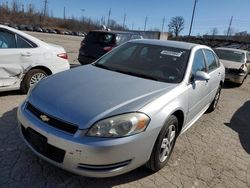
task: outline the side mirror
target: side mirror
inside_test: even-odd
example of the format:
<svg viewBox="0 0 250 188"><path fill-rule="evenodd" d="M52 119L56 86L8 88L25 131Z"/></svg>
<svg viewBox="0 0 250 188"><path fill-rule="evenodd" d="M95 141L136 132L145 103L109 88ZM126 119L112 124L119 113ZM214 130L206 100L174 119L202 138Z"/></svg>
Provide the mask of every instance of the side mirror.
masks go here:
<svg viewBox="0 0 250 188"><path fill-rule="evenodd" d="M194 80L206 81L210 80L210 75L207 73L203 71L197 71L194 75Z"/></svg>

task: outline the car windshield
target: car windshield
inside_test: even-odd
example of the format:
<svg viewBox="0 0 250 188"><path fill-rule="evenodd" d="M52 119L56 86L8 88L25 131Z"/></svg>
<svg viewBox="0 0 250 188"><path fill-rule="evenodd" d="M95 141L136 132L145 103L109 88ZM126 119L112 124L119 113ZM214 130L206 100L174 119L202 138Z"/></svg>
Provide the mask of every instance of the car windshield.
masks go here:
<svg viewBox="0 0 250 188"><path fill-rule="evenodd" d="M110 33L100 32L89 32L85 38L84 41L86 43L98 43L102 44L109 45L113 44L115 41L115 35Z"/></svg>
<svg viewBox="0 0 250 188"><path fill-rule="evenodd" d="M215 49L215 51L219 58L225 60L232 61L240 63L244 63L245 57L244 52L235 51L229 50Z"/></svg>
<svg viewBox="0 0 250 188"><path fill-rule="evenodd" d="M177 83L181 82L184 76L187 65L190 50L176 48L164 46L145 44L130 42L128 42L113 50L107 54L97 61L94 65L98 67L130 75L148 79L171 83Z"/></svg>

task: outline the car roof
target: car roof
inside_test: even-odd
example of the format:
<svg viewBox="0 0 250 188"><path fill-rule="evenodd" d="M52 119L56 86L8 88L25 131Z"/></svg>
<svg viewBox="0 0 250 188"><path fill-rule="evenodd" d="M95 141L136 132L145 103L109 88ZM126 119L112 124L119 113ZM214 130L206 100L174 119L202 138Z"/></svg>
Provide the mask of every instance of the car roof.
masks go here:
<svg viewBox="0 0 250 188"><path fill-rule="evenodd" d="M48 44L44 42L39 39L32 36L22 31L20 31L16 29L3 25L0 24L0 28L8 30L12 32L20 35L27 38L27 39L32 41L33 42L37 45L39 46L42 45L46 45Z"/></svg>
<svg viewBox="0 0 250 188"><path fill-rule="evenodd" d="M231 48L223 47L219 47L214 49L218 49L231 51L242 52L246 53L247 51L248 53L248 51L240 49Z"/></svg>
<svg viewBox="0 0 250 188"><path fill-rule="evenodd" d="M133 40L129 42L132 42L142 44L156 45L170 47L183 49L190 50L194 47L197 46L204 46L202 45L201 45L193 43L184 42L178 41L165 40L149 39L141 39L139 40Z"/></svg>
<svg viewBox="0 0 250 188"><path fill-rule="evenodd" d="M135 34L139 35L139 34L134 32L120 31L114 31L100 30L93 30L89 32L97 32L104 33L117 34Z"/></svg>

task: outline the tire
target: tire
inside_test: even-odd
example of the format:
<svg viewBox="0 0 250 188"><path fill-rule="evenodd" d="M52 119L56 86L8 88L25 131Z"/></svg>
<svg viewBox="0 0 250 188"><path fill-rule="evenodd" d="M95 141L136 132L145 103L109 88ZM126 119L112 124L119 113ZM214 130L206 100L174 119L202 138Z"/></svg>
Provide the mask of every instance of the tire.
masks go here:
<svg viewBox="0 0 250 188"><path fill-rule="evenodd" d="M26 73L26 74L21 83L21 91L26 94L29 90L31 86L37 83L41 80L48 76L48 74L44 71L40 69L33 69Z"/></svg>
<svg viewBox="0 0 250 188"><path fill-rule="evenodd" d="M213 112L216 108L217 107L221 92L221 90L222 86L220 84L218 88L214 99L210 105L207 111L205 112L209 113Z"/></svg>
<svg viewBox="0 0 250 188"><path fill-rule="evenodd" d="M164 167L167 163L170 157L174 147L178 133L178 119L175 117L177 116L172 115L166 122L162 129L161 130L156 141L152 152L149 160L146 164L146 168L147 167L153 171L155 172L158 171ZM170 131L171 129L171 133L170 135ZM170 140L170 145L169 143Z"/></svg>

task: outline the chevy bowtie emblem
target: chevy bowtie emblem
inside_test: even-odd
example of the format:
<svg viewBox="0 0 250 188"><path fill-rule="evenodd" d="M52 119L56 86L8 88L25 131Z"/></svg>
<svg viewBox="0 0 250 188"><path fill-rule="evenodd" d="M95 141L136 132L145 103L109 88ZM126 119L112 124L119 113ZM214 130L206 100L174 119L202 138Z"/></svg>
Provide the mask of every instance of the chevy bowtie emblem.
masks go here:
<svg viewBox="0 0 250 188"><path fill-rule="evenodd" d="M41 115L40 118L42 121L47 122L51 119L45 115Z"/></svg>

